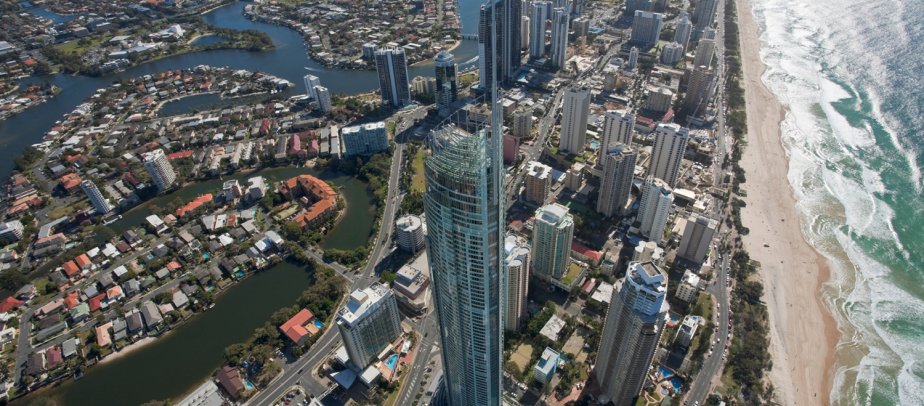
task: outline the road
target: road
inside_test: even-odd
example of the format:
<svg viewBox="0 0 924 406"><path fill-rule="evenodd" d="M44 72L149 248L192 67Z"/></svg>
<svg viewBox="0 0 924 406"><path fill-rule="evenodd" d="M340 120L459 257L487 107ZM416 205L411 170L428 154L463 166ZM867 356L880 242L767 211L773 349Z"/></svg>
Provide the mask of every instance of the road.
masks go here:
<svg viewBox="0 0 924 406"><path fill-rule="evenodd" d="M299 383L314 397L319 397L329 389L312 376L318 365L325 361L341 344L341 337L335 328L328 328L306 354L294 361L283 366L282 373L266 387L249 400L246 404L257 405L270 405L285 394L294 384ZM358 277L352 278L347 275L349 270L335 263L327 264L349 280L349 290L368 287L378 279L374 273L375 267L387 253L391 245L390 243L400 196L400 178L405 148L404 143L396 143L390 171L386 203L378 233L375 238L374 245L367 263ZM306 252L316 260L324 262L320 253L309 247Z"/></svg>
<svg viewBox="0 0 924 406"><path fill-rule="evenodd" d="M415 326L418 334L418 344L414 360L410 370L403 379L404 382L399 393L397 405L410 405L415 395L421 388L424 383L422 377L426 372L426 366L430 359L439 334L437 316L432 310L420 321L419 325ZM428 373L430 379L438 375L435 368Z"/></svg>

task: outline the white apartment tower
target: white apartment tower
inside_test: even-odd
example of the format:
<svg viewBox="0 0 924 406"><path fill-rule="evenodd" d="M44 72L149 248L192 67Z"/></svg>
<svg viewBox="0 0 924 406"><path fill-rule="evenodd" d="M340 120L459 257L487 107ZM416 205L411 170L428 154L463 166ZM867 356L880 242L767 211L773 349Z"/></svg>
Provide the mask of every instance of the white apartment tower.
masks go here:
<svg viewBox="0 0 924 406"><path fill-rule="evenodd" d="M535 222L533 230L532 249L532 273L545 280L554 279L560 279L567 269L570 259L571 244L573 239L574 225L573 217L566 206L555 203L540 207L535 214Z"/></svg>
<svg viewBox="0 0 924 406"><path fill-rule="evenodd" d="M400 318L396 299L391 289L384 285L376 283L366 289L359 289L352 292L346 305L339 311L336 322L351 362L360 370L365 369L371 362L375 360L378 354L401 334Z"/></svg>
<svg viewBox="0 0 924 406"><path fill-rule="evenodd" d="M311 99L316 99L315 87L321 85L320 78L312 74L308 74L303 77L303 79L306 89L306 95Z"/></svg>
<svg viewBox="0 0 924 406"><path fill-rule="evenodd" d="M316 86L314 90L319 110L324 113L329 113L332 109L332 103L331 96L327 88L323 86Z"/></svg>
<svg viewBox="0 0 924 406"><path fill-rule="evenodd" d="M567 51L570 13L564 8L553 8L551 19L552 23L551 52L551 62L554 67L558 69L565 68L567 56Z"/></svg>
<svg viewBox="0 0 924 406"><path fill-rule="evenodd" d="M651 164L648 173L649 175L663 180L672 187L675 187L682 160L686 150L689 137L689 130L674 123L666 124L658 124L655 134L655 139L652 153Z"/></svg>
<svg viewBox="0 0 924 406"><path fill-rule="evenodd" d="M627 202L631 193L631 189L637 157L637 153L630 148L622 144L617 144L608 148L604 159L602 179L596 207L597 212L607 217L623 214Z"/></svg>
<svg viewBox="0 0 924 406"><path fill-rule="evenodd" d="M160 193L172 186L176 178L173 168L163 150L157 149L143 154L143 163L153 182Z"/></svg>
<svg viewBox="0 0 924 406"><path fill-rule="evenodd" d="M113 208L109 201L105 198L95 184L89 180L83 180L80 184L81 189L84 191L95 210L97 214L104 215L110 212Z"/></svg>
<svg viewBox="0 0 924 406"><path fill-rule="evenodd" d="M696 264L702 264L709 250L710 244L718 229L719 225L718 221L695 213L689 216L686 223L677 253L677 257L683 258Z"/></svg>
<svg viewBox="0 0 924 406"><path fill-rule="evenodd" d="M640 222L639 231L641 235L656 243L660 243L663 237L663 233L674 198L672 189L666 182L648 175L642 187L642 194L638 214L638 221Z"/></svg>
<svg viewBox="0 0 924 406"><path fill-rule="evenodd" d="M550 3L547 1L534 1L531 6L530 26L529 54L531 59L538 59L546 56L546 22L548 19L548 11L550 8Z"/></svg>
<svg viewBox="0 0 924 406"><path fill-rule="evenodd" d="M561 130L559 144L559 149L563 151L575 154L580 154L583 150L585 145L590 103L591 92L589 87L584 86L582 87L571 87L565 92L563 105Z"/></svg>
<svg viewBox="0 0 924 406"><path fill-rule="evenodd" d="M672 41L679 43L683 48L685 53L689 44L693 27L692 23L689 18L687 12L681 12L675 28L675 34Z"/></svg>
<svg viewBox="0 0 924 406"><path fill-rule="evenodd" d="M598 165L603 166L605 156L610 146L612 146L618 143L628 146L632 146L635 123L636 122L635 115L627 111L610 110L605 113L602 140L598 156Z"/></svg>
<svg viewBox="0 0 924 406"><path fill-rule="evenodd" d="M623 279L617 281L606 317L593 373L596 378L601 404L611 402L616 405L631 405L633 400L639 393L643 385L661 336L670 307L665 298L667 291L667 276L653 263L630 262L626 275Z"/></svg>
<svg viewBox="0 0 924 406"><path fill-rule="evenodd" d="M530 161L527 168L525 192L525 197L526 201L533 204L542 205L550 193L551 187L552 168L537 161Z"/></svg>
<svg viewBox="0 0 924 406"><path fill-rule="evenodd" d="M523 324L527 315L527 304L528 286L530 274L530 251L524 238L508 235L505 240L505 251L506 255L504 263L506 290L504 309L504 327L506 331L518 331Z"/></svg>

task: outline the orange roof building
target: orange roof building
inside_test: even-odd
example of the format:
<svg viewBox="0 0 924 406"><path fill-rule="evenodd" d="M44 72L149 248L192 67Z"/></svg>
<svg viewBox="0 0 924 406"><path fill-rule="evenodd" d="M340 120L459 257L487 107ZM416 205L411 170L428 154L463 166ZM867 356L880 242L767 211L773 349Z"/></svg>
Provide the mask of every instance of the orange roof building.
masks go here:
<svg viewBox="0 0 924 406"><path fill-rule="evenodd" d="M213 196L211 193L207 193L200 196L194 199L190 202L176 210L176 214L180 217L184 216L189 213L196 210L205 204L209 203L213 200Z"/></svg>
<svg viewBox="0 0 924 406"><path fill-rule="evenodd" d="M85 253L75 257L74 261L80 269L85 270L92 267L93 264L88 255Z"/></svg>
<svg viewBox="0 0 924 406"><path fill-rule="evenodd" d="M332 187L322 180L310 175L302 175L285 180L280 187L280 193L290 200L295 200L301 197L307 198L310 205L307 209L299 213L293 220L303 228L315 226L333 215L336 209L336 205L337 193Z"/></svg>
<svg viewBox="0 0 924 406"><path fill-rule="evenodd" d="M295 345L300 345L304 343L306 339L320 331L320 328L315 325L315 317L311 311L307 309L303 309L279 327L280 329Z"/></svg>
<svg viewBox="0 0 924 406"><path fill-rule="evenodd" d="M64 263L62 267L66 276L71 279L75 277L80 274L81 269L76 263L72 260Z"/></svg>
<svg viewBox="0 0 924 406"><path fill-rule="evenodd" d="M78 189L81 182L81 178L77 175L73 173L69 173L64 175L59 178L59 182L63 189L71 193Z"/></svg>

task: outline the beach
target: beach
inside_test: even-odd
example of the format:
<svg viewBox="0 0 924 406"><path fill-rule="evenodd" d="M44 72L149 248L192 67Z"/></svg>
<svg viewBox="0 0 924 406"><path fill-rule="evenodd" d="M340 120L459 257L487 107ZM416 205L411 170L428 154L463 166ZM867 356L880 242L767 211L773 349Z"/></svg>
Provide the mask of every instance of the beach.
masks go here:
<svg viewBox="0 0 924 406"><path fill-rule="evenodd" d="M748 0L736 0L741 37L742 59L747 108L747 142L741 162L748 180L742 185L747 205L741 211L743 224L751 233L743 238L744 244L752 259L760 262L765 301L770 317L770 353L774 364L768 378L775 388L776 401L784 405L828 405L834 372L835 350L839 335L835 322L822 300L822 287L829 280L830 270L825 259L805 239L791 186L788 179L789 161L781 140L780 124L787 110L761 81L766 67L761 60L758 27Z"/></svg>
<svg viewBox="0 0 924 406"><path fill-rule="evenodd" d="M155 342L156 337L145 337L123 348L119 351L111 354L100 361L99 364L102 365L114 361L127 355L132 352L140 349L145 346Z"/></svg>

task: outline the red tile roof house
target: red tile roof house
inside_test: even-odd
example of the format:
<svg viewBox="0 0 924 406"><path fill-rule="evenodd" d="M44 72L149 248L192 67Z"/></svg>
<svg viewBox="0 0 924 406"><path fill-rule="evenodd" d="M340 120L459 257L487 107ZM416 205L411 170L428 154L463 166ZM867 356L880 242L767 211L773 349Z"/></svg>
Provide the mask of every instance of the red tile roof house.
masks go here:
<svg viewBox="0 0 924 406"><path fill-rule="evenodd" d="M311 311L307 309L303 309L279 327L280 329L295 345L301 345L310 337L319 332L320 330L314 323L316 318Z"/></svg>
<svg viewBox="0 0 924 406"><path fill-rule="evenodd" d="M61 266L65 274L68 278L72 280L78 278L81 274L81 268L77 265L75 261L71 260L64 263Z"/></svg>
<svg viewBox="0 0 924 406"><path fill-rule="evenodd" d="M239 399L245 388L244 382L239 369L228 366L224 366L217 374L216 376L221 386L230 396L234 400Z"/></svg>
<svg viewBox="0 0 924 406"><path fill-rule="evenodd" d="M24 302L15 298L11 296L4 299L0 302L0 313L4 313L9 312L16 309L21 306Z"/></svg>
<svg viewBox="0 0 924 406"><path fill-rule="evenodd" d="M86 254L81 254L74 259L74 261L78 267L82 270L87 270L92 268L93 264L88 255Z"/></svg>
<svg viewBox="0 0 924 406"><path fill-rule="evenodd" d="M46 350L46 369L50 371L54 369L63 363L63 358L61 349L58 347L53 347Z"/></svg>

